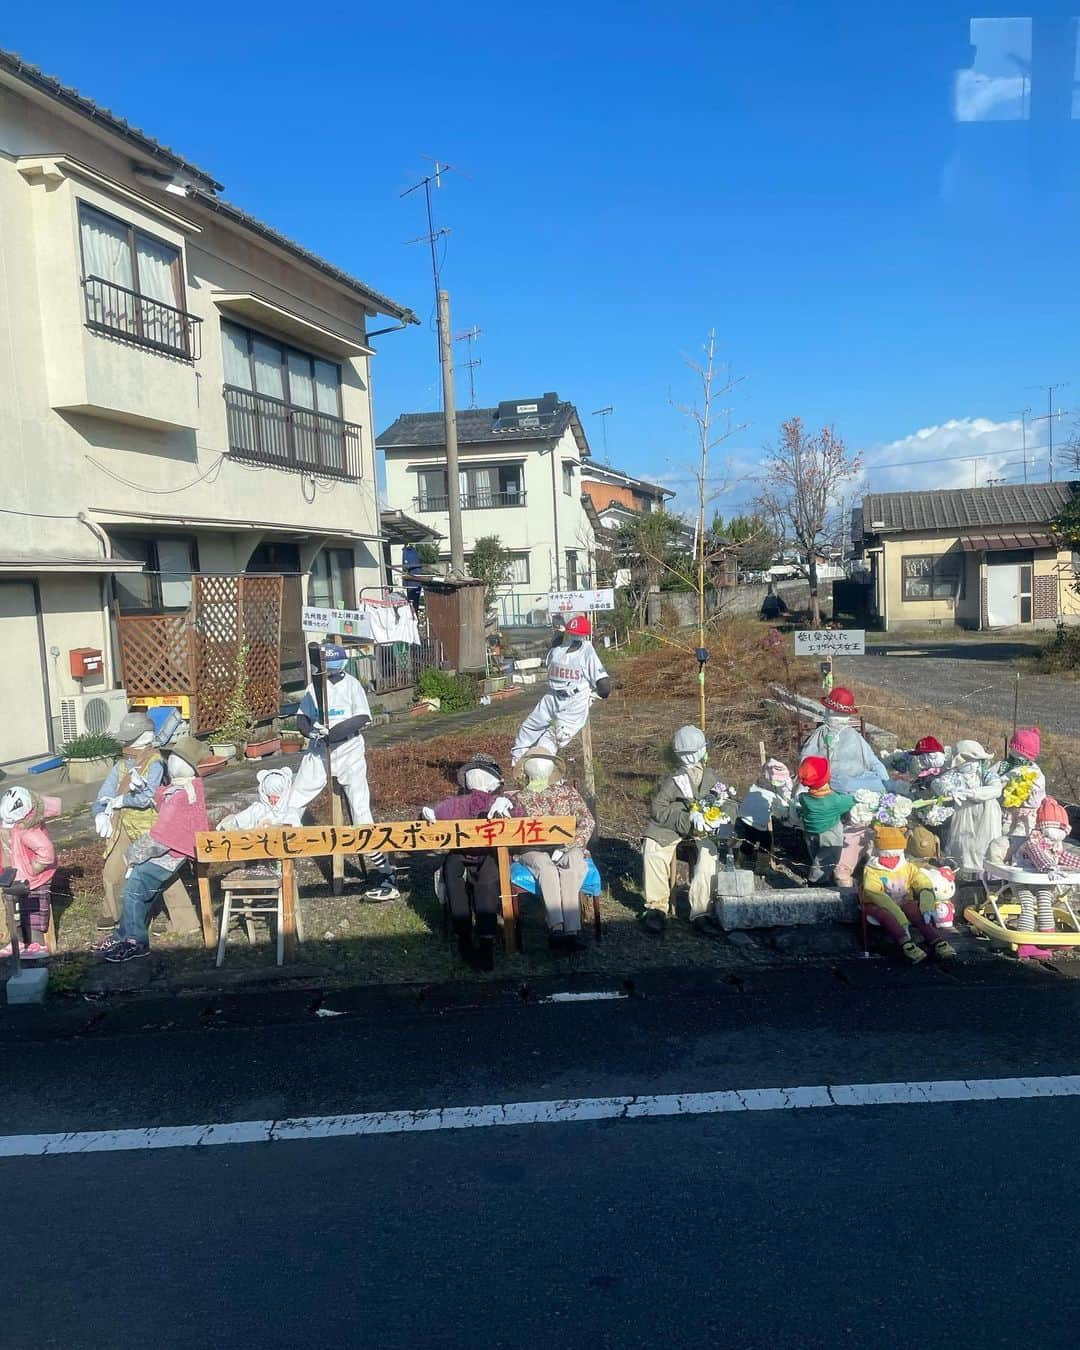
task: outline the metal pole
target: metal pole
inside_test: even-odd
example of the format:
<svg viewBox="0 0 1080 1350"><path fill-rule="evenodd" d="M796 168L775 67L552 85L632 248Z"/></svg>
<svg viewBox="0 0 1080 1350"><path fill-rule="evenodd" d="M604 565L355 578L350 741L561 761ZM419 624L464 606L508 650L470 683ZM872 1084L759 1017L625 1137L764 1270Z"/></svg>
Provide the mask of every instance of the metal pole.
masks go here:
<svg viewBox="0 0 1080 1350"><path fill-rule="evenodd" d="M465 570L462 532L455 394L450 326L449 292L439 289L438 296L439 341L442 375L444 429L446 451L451 568L451 574L464 575Z"/></svg>
<svg viewBox="0 0 1080 1350"><path fill-rule="evenodd" d="M559 502L556 473L556 455L555 442L550 448L551 460L552 503L553 513L554 545L554 560L555 592L561 591L561 568L559 522Z"/></svg>

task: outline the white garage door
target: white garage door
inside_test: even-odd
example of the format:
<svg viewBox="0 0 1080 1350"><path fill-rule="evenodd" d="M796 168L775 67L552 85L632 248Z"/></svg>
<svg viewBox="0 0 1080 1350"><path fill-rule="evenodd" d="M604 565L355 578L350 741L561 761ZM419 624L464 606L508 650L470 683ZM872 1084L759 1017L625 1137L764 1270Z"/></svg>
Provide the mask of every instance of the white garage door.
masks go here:
<svg viewBox="0 0 1080 1350"><path fill-rule="evenodd" d="M0 587L0 707L4 709L3 725L0 731L0 761L5 762L45 754L48 750L48 727L43 688L38 628L32 584L23 582L1 582Z"/></svg>

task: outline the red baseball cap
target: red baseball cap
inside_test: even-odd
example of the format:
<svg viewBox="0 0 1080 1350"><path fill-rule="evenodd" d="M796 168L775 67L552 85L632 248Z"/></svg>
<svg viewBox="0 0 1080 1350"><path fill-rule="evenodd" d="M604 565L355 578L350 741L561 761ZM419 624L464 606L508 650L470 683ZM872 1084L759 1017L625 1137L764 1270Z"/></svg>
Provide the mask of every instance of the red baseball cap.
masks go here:
<svg viewBox="0 0 1080 1350"><path fill-rule="evenodd" d="M589 637L592 631L590 622L587 616L579 615L570 619L565 626L565 631L573 636L584 637Z"/></svg>
<svg viewBox="0 0 1080 1350"><path fill-rule="evenodd" d="M944 746L935 738L931 736L926 736L919 740L914 747L913 753L919 754L938 753L944 753Z"/></svg>

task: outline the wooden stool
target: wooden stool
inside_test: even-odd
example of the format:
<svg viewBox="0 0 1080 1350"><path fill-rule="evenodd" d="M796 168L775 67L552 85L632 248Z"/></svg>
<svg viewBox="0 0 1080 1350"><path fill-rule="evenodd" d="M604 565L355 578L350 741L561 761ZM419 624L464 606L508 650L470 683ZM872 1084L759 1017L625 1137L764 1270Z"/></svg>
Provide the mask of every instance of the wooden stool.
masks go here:
<svg viewBox="0 0 1080 1350"><path fill-rule="evenodd" d="M223 902L216 961L217 968L223 965L228 931L233 917L240 917L243 921L249 942L254 943L254 921L255 917L272 916L276 919L276 962L280 967L284 961L286 934L289 917L286 909L292 909L297 937L302 937L299 913L294 894L292 906L287 906L281 875L262 877L252 876L248 870L241 868L226 875L222 880Z"/></svg>

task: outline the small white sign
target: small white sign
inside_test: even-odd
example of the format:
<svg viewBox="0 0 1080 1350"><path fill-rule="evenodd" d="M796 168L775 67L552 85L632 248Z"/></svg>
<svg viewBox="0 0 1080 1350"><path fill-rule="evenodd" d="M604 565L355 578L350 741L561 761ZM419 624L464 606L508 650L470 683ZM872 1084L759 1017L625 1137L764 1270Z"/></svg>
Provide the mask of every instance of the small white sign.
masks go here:
<svg viewBox="0 0 1080 1350"><path fill-rule="evenodd" d="M865 655L865 630L843 630L823 629L810 631L799 631L795 633L795 655L831 657Z"/></svg>
<svg viewBox="0 0 1080 1350"><path fill-rule="evenodd" d="M374 635L369 614L361 611L304 606L302 610L302 629L306 632L331 632L344 637L357 637L373 641Z"/></svg>
<svg viewBox="0 0 1080 1350"><path fill-rule="evenodd" d="M583 613L614 609L614 589L606 589L562 592L548 594L548 609L550 614Z"/></svg>

